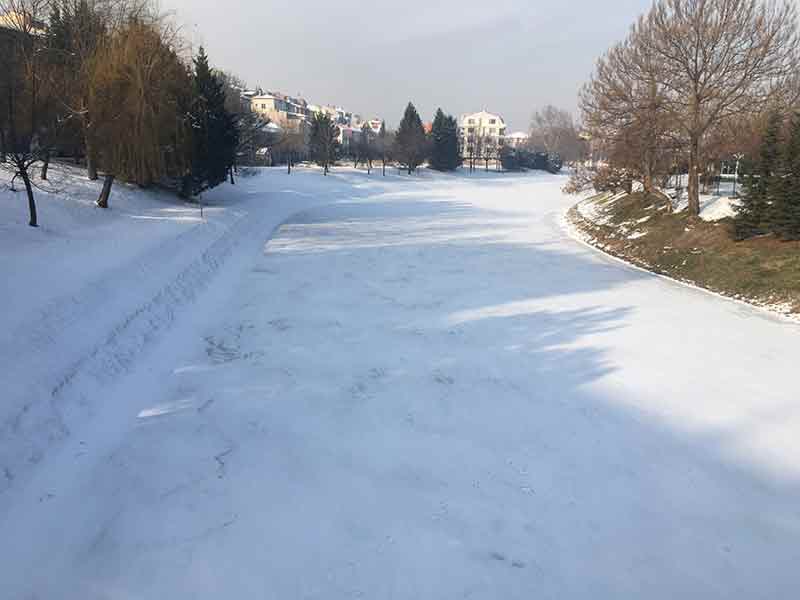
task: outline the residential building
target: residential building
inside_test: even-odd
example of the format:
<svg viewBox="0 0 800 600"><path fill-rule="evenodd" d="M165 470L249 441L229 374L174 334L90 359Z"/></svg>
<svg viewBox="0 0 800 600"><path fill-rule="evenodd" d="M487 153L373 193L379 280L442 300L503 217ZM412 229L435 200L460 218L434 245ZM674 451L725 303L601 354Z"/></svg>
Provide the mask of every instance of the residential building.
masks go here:
<svg viewBox="0 0 800 600"><path fill-rule="evenodd" d="M306 129L310 121L311 112L306 99L293 97L277 93L270 93L251 97L250 102L251 110L266 117L287 131L296 132Z"/></svg>
<svg viewBox="0 0 800 600"><path fill-rule="evenodd" d="M259 89L257 93L244 93L243 97L249 101L250 110L267 118L287 134L298 133L310 134L310 122L315 114L326 114L339 127L338 138L343 156L353 154L361 136L361 128L367 123L377 136L383 122L380 118L366 121L359 115L337 106L309 104L305 99L292 97L275 92L264 93ZM280 159L279 155L273 155L273 159Z"/></svg>
<svg viewBox="0 0 800 600"><path fill-rule="evenodd" d="M459 120L459 127L462 151L462 156L466 158L472 156L487 156L496 157L500 149L505 144L506 128L505 122L501 116L483 110L476 113L462 115Z"/></svg>

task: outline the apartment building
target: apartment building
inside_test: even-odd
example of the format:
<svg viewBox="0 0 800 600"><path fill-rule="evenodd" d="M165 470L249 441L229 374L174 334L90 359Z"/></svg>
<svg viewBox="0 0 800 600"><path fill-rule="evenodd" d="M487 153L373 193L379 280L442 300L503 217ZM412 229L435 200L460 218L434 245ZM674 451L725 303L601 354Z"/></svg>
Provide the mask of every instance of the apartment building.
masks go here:
<svg viewBox="0 0 800 600"><path fill-rule="evenodd" d="M476 155L487 156L496 156L501 148L505 143L506 125L502 117L484 110L476 113L462 115L459 120L459 126L462 150L462 156L467 157Z"/></svg>

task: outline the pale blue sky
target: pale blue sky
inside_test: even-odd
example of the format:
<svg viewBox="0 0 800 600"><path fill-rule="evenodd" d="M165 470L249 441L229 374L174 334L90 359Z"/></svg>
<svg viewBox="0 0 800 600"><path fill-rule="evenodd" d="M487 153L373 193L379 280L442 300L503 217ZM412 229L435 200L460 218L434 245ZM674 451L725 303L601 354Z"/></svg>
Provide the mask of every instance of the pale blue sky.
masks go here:
<svg viewBox="0 0 800 600"><path fill-rule="evenodd" d="M590 74L595 60L607 47L624 36L636 17L650 7L650 0L612 0L604 3L591 0L495 0L483 3L449 0L407 0L397 3L348 0L329 1L309 0L298 2L266 0L161 0L162 9L173 13L194 45L205 44L214 65L237 73L250 84L287 93L304 95L310 102L341 105L362 115L383 117L396 125L408 100L415 102L424 120L430 120L438 105L453 115L485 108L503 115L511 130L527 129L531 114L537 107L550 103L575 111L577 91Z"/></svg>

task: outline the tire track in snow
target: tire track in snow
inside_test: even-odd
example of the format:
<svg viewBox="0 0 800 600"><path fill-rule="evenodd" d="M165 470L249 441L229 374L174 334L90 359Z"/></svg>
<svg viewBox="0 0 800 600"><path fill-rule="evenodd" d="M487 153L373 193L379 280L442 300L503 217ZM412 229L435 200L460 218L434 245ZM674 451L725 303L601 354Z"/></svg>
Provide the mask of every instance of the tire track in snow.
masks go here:
<svg viewBox="0 0 800 600"><path fill-rule="evenodd" d="M262 220L243 212L204 248L200 256L188 262L164 261L164 256L194 256L211 228L220 225L207 223L180 234L150 249L141 260L120 266L101 280L86 285L80 293L49 302L45 311L20 326L13 337L14 347L0 348L0 354L10 358L4 368L7 378L17 384L8 397L0 430L0 494L10 488L21 472L42 460L49 446L70 436L70 413L92 412L91 394L131 370L136 360L175 320L180 310L190 304L210 282L241 241L250 238L262 224ZM130 287L137 277L150 279L143 287L157 288L149 282L167 280L150 296L129 304L123 316L92 338L90 332L97 331L96 315L103 314L108 298ZM84 333L82 346L76 354L53 357L52 347L69 347L77 329ZM42 372L37 381L18 383L19 373ZM49 363L36 367L46 353ZM15 353L15 349L28 347L29 351ZM165 262L172 273L163 274Z"/></svg>

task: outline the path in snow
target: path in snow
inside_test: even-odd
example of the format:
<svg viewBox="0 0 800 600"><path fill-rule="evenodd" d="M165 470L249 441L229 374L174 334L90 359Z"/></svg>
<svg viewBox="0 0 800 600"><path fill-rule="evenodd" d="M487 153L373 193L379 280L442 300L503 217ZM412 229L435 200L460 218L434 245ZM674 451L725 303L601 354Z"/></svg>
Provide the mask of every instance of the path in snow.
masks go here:
<svg viewBox="0 0 800 600"><path fill-rule="evenodd" d="M12 490L7 515L0 515L0 598L560 598L789 598L800 591L796 562L800 559L800 414L795 401L798 328L745 307L623 267L569 239L559 221L572 199L561 196L558 176L442 178L354 187L344 202L304 210L285 222L261 252L244 251L132 372L107 390L110 406L39 467L24 489ZM306 206L322 206L326 185L352 185L356 178L313 184ZM263 185L287 184L271 175ZM294 190L274 190L282 199Z"/></svg>

